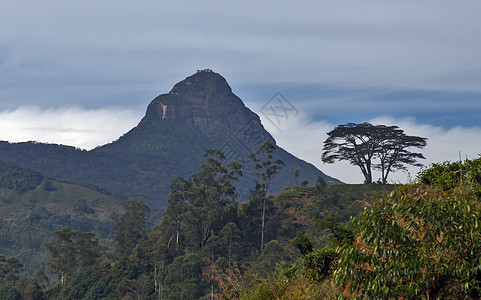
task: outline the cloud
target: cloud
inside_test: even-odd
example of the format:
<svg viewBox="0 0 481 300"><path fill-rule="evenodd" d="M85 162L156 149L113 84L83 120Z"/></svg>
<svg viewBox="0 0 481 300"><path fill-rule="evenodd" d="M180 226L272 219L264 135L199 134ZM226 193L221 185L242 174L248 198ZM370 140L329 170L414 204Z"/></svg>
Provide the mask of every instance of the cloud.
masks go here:
<svg viewBox="0 0 481 300"><path fill-rule="evenodd" d="M337 162L333 164L323 164L320 159L322 152L323 142L327 137L327 132L331 131L336 125L323 121L310 121L305 114L301 113L296 117L292 117L287 120L283 120L279 128L275 127L265 116L261 115L262 122L266 128L274 137L279 145L292 154L313 164L326 174L347 183L362 183L364 179L358 167L349 164L345 162ZM421 151L427 159L421 161L426 167L435 162L450 161L458 161L460 152L463 159L467 158L471 159L478 158L481 153L481 127L457 127L446 129L432 125L419 123L414 118L407 118L397 119L381 116L368 121L374 124L397 125L409 135L414 135L428 138L428 145ZM409 177L414 180L420 168L409 166L408 173L399 171L390 174L389 181L406 183ZM381 177L378 171L374 171L374 181Z"/></svg>
<svg viewBox="0 0 481 300"><path fill-rule="evenodd" d="M409 135L415 135L428 138L428 145L424 148L423 152L426 158L425 164L428 164L445 161L456 161L460 159L460 154L462 159L468 158L473 159L478 158L481 153L481 127L465 127L459 126L447 129L432 125L419 123L412 118L395 119L388 117L379 117L370 121L375 124L397 125Z"/></svg>
<svg viewBox="0 0 481 300"><path fill-rule="evenodd" d="M0 112L0 140L5 140L11 142L36 141L40 142L60 144L75 146L84 149L91 149L115 140L139 123L141 116L129 110L113 108L109 108L90 110L77 107L69 108L43 109L33 106L29 106L10 111L4 111Z"/></svg>

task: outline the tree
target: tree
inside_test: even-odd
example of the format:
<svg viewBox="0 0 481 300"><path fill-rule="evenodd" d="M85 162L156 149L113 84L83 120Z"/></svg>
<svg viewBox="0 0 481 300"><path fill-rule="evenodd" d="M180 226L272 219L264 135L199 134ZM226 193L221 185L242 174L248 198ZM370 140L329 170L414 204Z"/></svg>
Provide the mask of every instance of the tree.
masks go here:
<svg viewBox="0 0 481 300"><path fill-rule="evenodd" d="M47 249L49 252L49 257L47 261L47 267L52 271L56 272L60 277L61 283L64 284L67 275L73 275L80 270L85 269L91 266L100 258L105 254L105 247L100 245L97 237L95 237L93 233L71 230L67 227L63 227L63 228L54 232L56 240L52 242L45 244Z"/></svg>
<svg viewBox="0 0 481 300"><path fill-rule="evenodd" d="M0 256L0 284L3 280L4 281L9 284L13 285L20 277L20 275L23 271L23 264L17 258L13 257L9 257L8 260L5 256L1 255Z"/></svg>
<svg viewBox="0 0 481 300"><path fill-rule="evenodd" d="M425 157L420 153L411 152L406 149L411 148L423 148L427 145L426 138L415 136L406 136L401 129L395 128L398 126L384 127L384 137L380 144L376 155L379 160L379 163L375 164L373 168L381 170L383 184L387 184L387 178L390 172L394 172L396 170L406 170L406 165L411 165L420 167L423 165L415 160L420 159L425 159Z"/></svg>
<svg viewBox="0 0 481 300"><path fill-rule="evenodd" d="M372 168L380 169L382 173L382 183L386 184L389 173L398 169L405 170L405 165L421 166L415 159L424 159L423 154L407 151L410 147L421 148L426 146L426 138L414 136L408 136L397 126L375 125L365 122L360 124L350 123L338 126L328 133L328 137L324 142L322 160L325 163L333 163L337 161L345 160L360 168L365 179L365 183L372 183ZM374 163L375 158L379 160L379 163Z"/></svg>
<svg viewBox="0 0 481 300"><path fill-rule="evenodd" d="M339 215L335 213L334 214L330 213L329 215L321 220L313 219L312 221L316 223L327 236L329 236L329 243L331 247L336 247L344 243L352 244L355 238L355 234L353 229L349 225L342 222Z"/></svg>
<svg viewBox="0 0 481 300"><path fill-rule="evenodd" d="M169 245L174 244L179 247L181 243L191 251L196 251L204 248L205 244L209 237L219 232L225 224L236 218L237 214L237 205L235 187L235 183L242 174L240 164L236 162L231 162L226 167L223 163L225 156L221 151L216 149L208 149L205 154L200 172L192 176L191 180L180 177L173 180L171 187L171 195L169 199L169 206L163 216L162 226L170 237Z"/></svg>
<svg viewBox="0 0 481 300"><path fill-rule="evenodd" d="M308 236L298 231L295 238L291 240L291 244L299 249L299 250L304 257L306 255L313 251L314 242L311 241L308 237Z"/></svg>
<svg viewBox="0 0 481 300"><path fill-rule="evenodd" d="M225 167L222 162L225 158L224 154L218 149L208 149L204 155L204 161L201 165L201 171L192 177L192 188L189 195L187 205L187 214L190 219L195 218L201 223L197 225L201 230L200 249L203 249L208 238L219 231L229 221L229 216L237 214L233 210L236 196L234 183L242 175L241 166L238 162L233 162Z"/></svg>
<svg viewBox="0 0 481 300"><path fill-rule="evenodd" d="M124 211L121 216L114 212L112 217L115 222L115 231L114 235L115 253L119 258L127 257L146 234L147 230L147 218L150 211L149 207L140 201L134 198L128 200L123 202L124 207Z"/></svg>
<svg viewBox="0 0 481 300"><path fill-rule="evenodd" d="M341 256L334 276L338 283L349 287L351 292L360 297L372 299L440 299L478 299L481 295L481 206L479 194L480 181L474 180L470 175L481 174L481 159L476 162L468 162L462 165L469 180L461 181L453 172L450 164L436 165L429 170L421 173L420 177L428 182L434 173L444 180L431 182L430 186L423 182L400 187L389 195L375 200L370 209L366 209L363 215L356 223L359 235L353 245L345 244L340 247ZM446 184L445 179L452 180L459 184Z"/></svg>
<svg viewBox="0 0 481 300"><path fill-rule="evenodd" d="M178 177L172 181L170 187L171 193L168 202L168 207L162 217L160 228L166 235L168 239L167 248L179 251L183 243L183 236L185 225L185 221L184 216L186 213L187 194L184 192L191 188L191 182L182 177Z"/></svg>
<svg viewBox="0 0 481 300"><path fill-rule="evenodd" d="M265 217L266 203L268 187L272 180L274 175L282 168L285 164L280 160L273 161L273 152L277 149L270 141L266 141L258 150L255 154L251 154L250 157L255 164L256 174L261 180L260 184L255 185L260 186L260 190L262 194L262 201L261 224L261 243L260 250L262 253L264 246L264 235Z"/></svg>

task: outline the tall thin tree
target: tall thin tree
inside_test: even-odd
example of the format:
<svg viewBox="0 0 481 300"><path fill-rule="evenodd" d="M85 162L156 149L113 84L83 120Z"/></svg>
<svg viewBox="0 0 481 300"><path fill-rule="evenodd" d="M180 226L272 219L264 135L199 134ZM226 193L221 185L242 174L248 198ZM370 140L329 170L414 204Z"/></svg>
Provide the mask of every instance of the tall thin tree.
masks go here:
<svg viewBox="0 0 481 300"><path fill-rule="evenodd" d="M254 155L254 153L250 155L251 158L255 164L256 173L257 177L261 180L260 184L261 188L262 200L261 223L261 241L260 250L262 253L264 246L264 237L265 219L266 203L268 187L272 180L274 175L286 164L280 160L274 160L273 153L276 149L276 148L270 141L266 141L258 150Z"/></svg>

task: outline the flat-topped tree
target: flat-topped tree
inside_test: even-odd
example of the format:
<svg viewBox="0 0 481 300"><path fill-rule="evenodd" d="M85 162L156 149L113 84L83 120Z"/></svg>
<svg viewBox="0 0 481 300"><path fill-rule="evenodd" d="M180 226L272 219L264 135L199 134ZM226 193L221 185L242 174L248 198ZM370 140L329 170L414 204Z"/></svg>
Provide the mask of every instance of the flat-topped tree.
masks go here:
<svg viewBox="0 0 481 300"><path fill-rule="evenodd" d="M406 135L403 130L397 126L375 125L365 122L360 124L350 123L338 126L328 133L328 137L324 142L322 161L325 163L333 163L337 161L345 160L359 167L365 179L364 183L372 183L372 168L381 170L383 184L387 183L388 175L396 170L405 170L407 165L421 166L416 159L425 159L421 153L412 152L407 149L414 147L417 148L425 148L427 139L422 137Z"/></svg>
<svg viewBox="0 0 481 300"><path fill-rule="evenodd" d="M376 169L381 170L382 178L382 183L386 185L388 175L396 170L407 170L406 165L412 165L420 168L423 164L417 162L417 159L426 159L421 153L412 152L406 149L411 148L416 148L423 149L427 144L427 140L428 139L416 136L406 136L396 125L394 130L390 130L384 129L385 133L384 138L379 146L376 156L380 161L372 166Z"/></svg>

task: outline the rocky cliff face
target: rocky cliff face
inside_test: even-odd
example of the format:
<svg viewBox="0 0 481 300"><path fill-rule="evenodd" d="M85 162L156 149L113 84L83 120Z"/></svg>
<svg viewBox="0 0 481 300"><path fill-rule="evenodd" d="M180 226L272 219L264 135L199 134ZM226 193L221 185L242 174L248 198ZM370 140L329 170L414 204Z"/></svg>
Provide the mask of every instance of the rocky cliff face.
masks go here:
<svg viewBox="0 0 481 300"><path fill-rule="evenodd" d="M227 136L241 130L246 123L253 121L259 129L262 127L259 117L247 108L244 104L241 99L234 94L224 78L220 74L210 71L200 71L195 74L176 84L168 94L160 95L153 100L148 107L146 115L141 123L151 119L155 119L162 122L170 122L185 125L191 125L197 128L204 134L210 136Z"/></svg>

